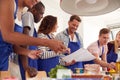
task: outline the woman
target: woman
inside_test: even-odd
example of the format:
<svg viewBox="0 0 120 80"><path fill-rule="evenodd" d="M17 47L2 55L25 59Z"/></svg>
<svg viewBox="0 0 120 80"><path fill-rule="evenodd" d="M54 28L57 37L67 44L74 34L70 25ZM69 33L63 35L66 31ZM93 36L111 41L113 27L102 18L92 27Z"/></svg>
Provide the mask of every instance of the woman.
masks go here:
<svg viewBox="0 0 120 80"><path fill-rule="evenodd" d="M59 53L56 53L49 48L50 47L39 46L38 48L41 50L43 50L43 53L41 57L40 55L41 59L38 59L38 70L43 70L47 72L48 75L48 72L52 69L50 68L54 68L58 63L59 65ZM52 33L56 32L58 26L57 25L57 17L51 16L53 15L49 15L45 17L44 17L42 21L40 26L39 27L38 34L38 38L49 39L54 39L54 34Z"/></svg>
<svg viewBox="0 0 120 80"><path fill-rule="evenodd" d="M116 35L116 37L114 41L110 41L107 45L108 47L107 60L108 63L112 62L116 62L118 58L119 59L120 59L120 55L119 51L120 45L120 30Z"/></svg>

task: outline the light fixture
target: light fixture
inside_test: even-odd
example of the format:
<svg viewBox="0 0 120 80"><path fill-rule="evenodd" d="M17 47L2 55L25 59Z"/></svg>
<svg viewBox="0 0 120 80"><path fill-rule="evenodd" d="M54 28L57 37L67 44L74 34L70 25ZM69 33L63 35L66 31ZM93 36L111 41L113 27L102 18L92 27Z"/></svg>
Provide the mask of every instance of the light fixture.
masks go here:
<svg viewBox="0 0 120 80"><path fill-rule="evenodd" d="M105 14L113 11L119 8L120 8L120 0L61 0L60 5L61 8L66 12L72 14L74 14L82 16L93 16Z"/></svg>

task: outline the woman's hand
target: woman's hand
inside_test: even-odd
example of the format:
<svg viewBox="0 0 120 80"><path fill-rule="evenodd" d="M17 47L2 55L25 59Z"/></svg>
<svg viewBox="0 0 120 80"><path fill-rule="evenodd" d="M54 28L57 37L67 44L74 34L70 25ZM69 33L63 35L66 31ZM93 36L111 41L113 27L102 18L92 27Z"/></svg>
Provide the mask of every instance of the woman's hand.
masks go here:
<svg viewBox="0 0 120 80"><path fill-rule="evenodd" d="M29 54L28 52L28 57L30 57L32 59L38 59L40 54L40 53L44 52L40 50L30 50Z"/></svg>

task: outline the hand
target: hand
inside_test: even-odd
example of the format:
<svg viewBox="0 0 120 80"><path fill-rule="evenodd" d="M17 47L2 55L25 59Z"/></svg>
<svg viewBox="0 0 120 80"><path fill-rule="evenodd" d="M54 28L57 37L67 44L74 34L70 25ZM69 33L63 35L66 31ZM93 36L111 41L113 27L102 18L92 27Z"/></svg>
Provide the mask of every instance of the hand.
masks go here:
<svg viewBox="0 0 120 80"><path fill-rule="evenodd" d="M67 48L64 46L63 42L53 39L51 39L48 43L48 47L49 47L57 53L61 53L65 52Z"/></svg>
<svg viewBox="0 0 120 80"><path fill-rule="evenodd" d="M71 50L70 52L70 48L66 48L66 51L64 53L70 54Z"/></svg>
<svg viewBox="0 0 120 80"><path fill-rule="evenodd" d="M28 75L31 77L35 77L37 74L37 70L35 68L31 67L27 67L26 72L27 70Z"/></svg>
<svg viewBox="0 0 120 80"><path fill-rule="evenodd" d="M32 59L38 59L39 58L39 54L43 51L39 50L32 50L28 53L28 57L30 57Z"/></svg>
<svg viewBox="0 0 120 80"><path fill-rule="evenodd" d="M112 63L109 63L108 67L111 69L115 69L116 68L116 64L114 62L110 62Z"/></svg>
<svg viewBox="0 0 120 80"><path fill-rule="evenodd" d="M60 51L59 54L68 54L69 56L70 52L70 48L66 48L66 51L61 53Z"/></svg>
<svg viewBox="0 0 120 80"><path fill-rule="evenodd" d="M67 63L66 61L65 66L69 66L75 64L76 62L77 61L73 60L72 61Z"/></svg>

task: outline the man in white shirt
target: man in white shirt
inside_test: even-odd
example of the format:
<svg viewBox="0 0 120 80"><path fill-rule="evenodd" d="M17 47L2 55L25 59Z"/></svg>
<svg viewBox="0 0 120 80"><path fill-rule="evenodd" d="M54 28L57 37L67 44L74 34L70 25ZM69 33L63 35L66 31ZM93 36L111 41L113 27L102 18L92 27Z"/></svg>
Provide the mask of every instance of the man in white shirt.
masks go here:
<svg viewBox="0 0 120 80"><path fill-rule="evenodd" d="M99 37L98 40L94 42L90 45L89 45L87 49L88 49L88 51L92 53L96 58L94 61L96 63L100 65L105 69L105 67L110 68L115 68L115 64L113 63L109 63L111 64L107 63L106 59L106 55L108 50L107 45L109 38L110 30L106 28L102 28L104 29L101 29L99 33Z"/></svg>

